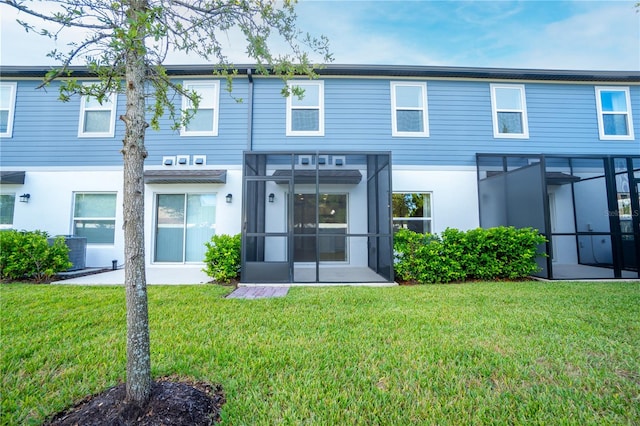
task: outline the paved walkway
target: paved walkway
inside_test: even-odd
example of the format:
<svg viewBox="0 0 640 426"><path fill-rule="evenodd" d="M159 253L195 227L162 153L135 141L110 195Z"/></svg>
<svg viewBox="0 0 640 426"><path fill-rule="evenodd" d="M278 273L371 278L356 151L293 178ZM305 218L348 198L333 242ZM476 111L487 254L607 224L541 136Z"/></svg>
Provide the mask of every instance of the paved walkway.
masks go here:
<svg viewBox="0 0 640 426"><path fill-rule="evenodd" d="M202 270L203 266L179 265L181 266L152 266L146 268L146 281L148 285L162 284L166 285L183 284L202 284L210 282L212 278L207 276ZM60 284L69 285L73 284L88 285L123 285L125 273L124 269L120 269L113 271L109 270L104 272L56 281L51 284Z"/></svg>
<svg viewBox="0 0 640 426"><path fill-rule="evenodd" d="M228 298L247 299L282 297L287 295L289 288L288 286L251 286L249 287L239 287L226 297Z"/></svg>

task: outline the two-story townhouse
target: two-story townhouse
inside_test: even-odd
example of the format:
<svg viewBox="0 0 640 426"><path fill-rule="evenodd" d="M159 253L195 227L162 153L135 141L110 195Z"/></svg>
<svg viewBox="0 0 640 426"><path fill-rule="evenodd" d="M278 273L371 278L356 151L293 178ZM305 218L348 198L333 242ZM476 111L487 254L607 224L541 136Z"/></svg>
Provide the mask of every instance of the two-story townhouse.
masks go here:
<svg viewBox="0 0 640 426"><path fill-rule="evenodd" d="M187 127L174 131L166 118L158 131L147 131L145 174L145 224L147 265L176 265L202 262L205 242L215 233L243 234L242 280L246 282L393 281L393 229L400 227L436 234L449 227L464 229L502 225L535 227L548 237L541 278L639 277L640 237L640 83L640 72L566 71L398 66L328 66L320 70L318 80L297 79L288 83L304 88L304 98L281 96L282 80L253 74L251 66L240 67L230 94L224 80L214 77L209 66L168 66L169 76L202 95L199 111ZM86 266L106 266L123 260L121 147L124 125L117 118L124 109L124 95L115 95L101 104L87 97L58 102L57 84L36 90L46 69L39 67L0 67L1 227L45 230L53 235L73 235L87 238ZM73 75L91 83L93 75L79 67ZM176 108L191 109L189 102L176 97Z"/></svg>

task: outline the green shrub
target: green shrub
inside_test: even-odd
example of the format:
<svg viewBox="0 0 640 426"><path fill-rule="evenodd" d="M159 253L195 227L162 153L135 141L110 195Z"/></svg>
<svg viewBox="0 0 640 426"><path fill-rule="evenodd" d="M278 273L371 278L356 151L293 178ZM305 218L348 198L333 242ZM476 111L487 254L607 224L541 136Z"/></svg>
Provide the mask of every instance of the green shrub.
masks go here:
<svg viewBox="0 0 640 426"><path fill-rule="evenodd" d="M395 266L396 276L401 280L422 283L445 283L470 279L488 280L503 279L514 279L526 277L539 270L535 257L540 256L537 248L547 240L533 228L497 227L488 229L477 228L473 230L465 231L449 228L444 231L441 236L429 234L425 235L402 229L397 232L394 238Z"/></svg>
<svg viewBox="0 0 640 426"><path fill-rule="evenodd" d="M422 234L405 229L401 229L394 235L394 249L396 256L395 273L401 280L422 283L444 283L464 279L464 273L458 259L454 256L447 255L447 248L441 239L436 234Z"/></svg>
<svg viewBox="0 0 640 426"><path fill-rule="evenodd" d="M483 229L479 228L468 232L469 248L472 254L467 265L468 274L471 278L484 280L491 279L513 279L525 277L537 272L539 268L536 262L536 257L540 256L538 249L540 245L546 242L545 237L539 234L537 230L532 228L496 227L495 228Z"/></svg>
<svg viewBox="0 0 640 426"><path fill-rule="evenodd" d="M240 234L232 235L220 234L212 237L210 242L205 243L207 250L205 253L205 267L203 271L219 283L228 283L233 279L239 278L241 258L241 238Z"/></svg>
<svg viewBox="0 0 640 426"><path fill-rule="evenodd" d="M68 269L73 265L69 260L69 249L65 242L64 237L56 237L51 245L48 241L48 234L42 230L28 231L5 230L0 233L0 277L4 280L15 280L27 279L42 282L50 281L57 273Z"/></svg>

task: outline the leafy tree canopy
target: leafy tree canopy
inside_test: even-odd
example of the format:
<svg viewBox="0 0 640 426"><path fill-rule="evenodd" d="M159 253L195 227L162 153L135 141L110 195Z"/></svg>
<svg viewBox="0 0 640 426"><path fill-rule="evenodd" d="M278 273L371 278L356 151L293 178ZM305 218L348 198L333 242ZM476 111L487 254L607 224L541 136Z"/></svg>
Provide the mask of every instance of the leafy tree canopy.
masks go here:
<svg viewBox="0 0 640 426"><path fill-rule="evenodd" d="M171 100L171 89L180 94L190 97L197 109L199 99L195 92L186 92L180 84L170 80L163 65L169 53L179 51L209 61L216 75L227 79L227 90L232 91L232 78L238 72L224 51L230 32L240 32L244 37L247 57L255 62L256 73L278 75L285 81L297 75L305 75L314 79L316 66L308 51L321 63L332 61L327 38L323 36L316 38L299 30L296 24L295 0L142 0L0 0L4 3L40 20L38 25L27 19L17 20L24 28L55 40L66 30L82 30L83 38L70 43L67 50L54 49L48 54L62 65L47 72L43 85L61 77L60 99L67 101L72 94L89 95L102 101L109 92L125 92L123 81L126 72L127 58L126 52L137 48L146 69L145 78L148 83L148 95L153 99L151 126L157 130L159 118L167 112L178 128L191 118L193 111L177 113ZM99 82L91 85L82 85L72 74L72 65L84 64L96 76ZM289 53L280 53L274 50L274 45ZM289 88L284 84L283 95L289 95Z"/></svg>

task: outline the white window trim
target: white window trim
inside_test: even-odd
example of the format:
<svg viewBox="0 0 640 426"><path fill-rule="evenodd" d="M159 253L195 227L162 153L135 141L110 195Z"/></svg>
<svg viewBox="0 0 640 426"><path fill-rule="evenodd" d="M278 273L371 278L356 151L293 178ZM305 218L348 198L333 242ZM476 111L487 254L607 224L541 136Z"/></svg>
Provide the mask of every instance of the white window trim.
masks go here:
<svg viewBox="0 0 640 426"><path fill-rule="evenodd" d="M427 86L426 82L395 82L390 82L391 98L391 109L392 131L392 137L430 137L429 128L427 95ZM396 112L399 110L411 110L422 111L423 126L424 132L416 132L398 131L397 126L397 116ZM417 87L421 87L421 92L423 107L421 108L410 108L406 107L398 108L397 103L396 88L400 86Z"/></svg>
<svg viewBox="0 0 640 426"><path fill-rule="evenodd" d="M13 125L15 109L15 104L17 88L17 82L2 82L0 85L10 90L9 109L7 124L7 131L0 133L0 137L8 138L12 138Z"/></svg>
<svg viewBox="0 0 640 426"><path fill-rule="evenodd" d="M94 108L88 109L85 107L86 101L86 96L81 96L80 116L79 120L78 137L83 138L115 137L115 122L117 106L117 93L112 93L108 96L111 103L111 107L106 107L103 105ZM88 111L106 111L110 110L110 118L109 131L105 132L84 132L85 112ZM84 85L90 85L96 83L84 83Z"/></svg>
<svg viewBox="0 0 640 426"><path fill-rule="evenodd" d="M292 93L287 97L286 112L286 136L324 136L325 131L324 122L324 81L315 81L311 82L307 81L291 81L288 86L296 86L305 89L305 87L318 87L319 96L318 100L319 120L319 126L318 130L312 131L296 131L292 130L292 109L298 109L292 105L292 97L297 96ZM310 109L308 107L299 109Z"/></svg>
<svg viewBox="0 0 640 426"><path fill-rule="evenodd" d="M494 138L521 139L529 139L528 119L525 86L522 84L490 84L491 92L492 114L493 128ZM512 109L514 110L505 109L497 110L496 88L518 89L520 92L522 109ZM498 112L518 112L522 114L522 123L523 133L503 133L499 132L498 119Z"/></svg>
<svg viewBox="0 0 640 426"><path fill-rule="evenodd" d="M213 125L211 131L189 131L183 126L180 130L180 136L218 136L219 118L219 104L220 82L217 80L190 80L188 81L183 81L183 90L194 90L197 92L197 87L202 86L213 87L214 91L214 98L212 102L209 102L201 98L198 109L209 109L213 108ZM192 107L190 99L186 96L182 96L182 112Z"/></svg>
<svg viewBox="0 0 640 426"><path fill-rule="evenodd" d="M431 234L435 234L434 221L434 205L433 198L434 200L434 195L433 191L409 191L403 190L397 191L393 190L391 194L418 194L429 195L429 206L431 214L428 218L422 217L423 218L398 217L392 216L392 223L396 220L416 221L429 222L430 224Z"/></svg>
<svg viewBox="0 0 640 426"><path fill-rule="evenodd" d="M629 87L607 86L595 86L596 99L597 117L598 121L599 135L600 140L635 140L630 97ZM612 112L605 112L602 110L601 93L602 91L613 91L624 92L626 101L626 113ZM609 114L625 114L627 117L627 125L628 135L605 135L603 116L604 113Z"/></svg>

